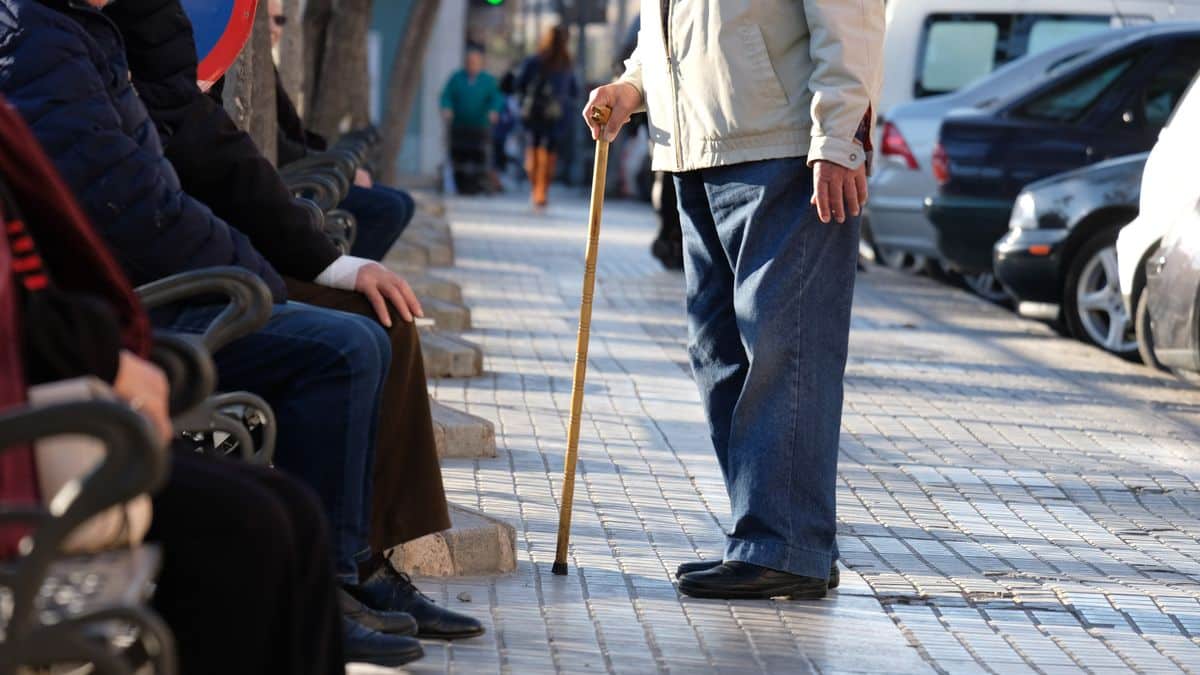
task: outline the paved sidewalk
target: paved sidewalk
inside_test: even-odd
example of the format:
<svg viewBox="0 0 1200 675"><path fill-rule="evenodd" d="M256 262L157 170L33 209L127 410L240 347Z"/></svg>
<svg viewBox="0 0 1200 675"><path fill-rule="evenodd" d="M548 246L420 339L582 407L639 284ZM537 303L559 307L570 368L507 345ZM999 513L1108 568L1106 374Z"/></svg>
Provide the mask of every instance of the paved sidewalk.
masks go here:
<svg viewBox="0 0 1200 675"><path fill-rule="evenodd" d="M1097 352L942 285L874 269L860 277L855 309L840 462L840 547L844 557L843 588L821 602L733 602L693 600L676 595L670 575L677 563L720 552L729 507L685 360L680 277L661 271L647 252L655 223L643 205L609 203L602 240L569 577L551 575L587 208L582 199L557 202L546 216L532 216L517 198L450 200L459 264L452 272L474 313L473 339L485 348L485 376L469 380L440 380L433 385L438 400L495 421L500 455L495 459L445 460L445 475L451 499L511 521L518 530L518 572L505 578L421 582L439 602L482 618L490 630L484 638L447 646L432 642L414 672L886 672L895 673L1200 671L1200 447L1200 390Z"/></svg>

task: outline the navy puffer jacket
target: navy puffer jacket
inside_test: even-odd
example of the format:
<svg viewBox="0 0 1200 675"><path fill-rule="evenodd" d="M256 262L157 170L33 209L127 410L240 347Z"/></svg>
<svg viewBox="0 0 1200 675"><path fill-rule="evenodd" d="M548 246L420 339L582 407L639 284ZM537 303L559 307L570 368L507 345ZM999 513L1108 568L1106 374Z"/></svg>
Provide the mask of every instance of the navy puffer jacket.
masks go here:
<svg viewBox="0 0 1200 675"><path fill-rule="evenodd" d="M222 265L244 266L264 279L279 302L287 295L282 279L245 236L214 215L208 208L183 192L177 175L165 157L155 126L131 84L121 36L109 19L80 0L0 0L0 91L24 117L135 285L187 270Z"/></svg>

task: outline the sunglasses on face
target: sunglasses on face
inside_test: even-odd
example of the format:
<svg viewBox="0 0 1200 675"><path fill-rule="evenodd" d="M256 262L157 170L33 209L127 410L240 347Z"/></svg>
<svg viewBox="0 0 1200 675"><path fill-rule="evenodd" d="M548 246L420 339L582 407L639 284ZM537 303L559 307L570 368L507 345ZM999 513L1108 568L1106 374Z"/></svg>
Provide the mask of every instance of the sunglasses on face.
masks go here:
<svg viewBox="0 0 1200 675"><path fill-rule="evenodd" d="M270 18L276 26L282 27L286 25L287 21L287 17L284 15L274 15Z"/></svg>

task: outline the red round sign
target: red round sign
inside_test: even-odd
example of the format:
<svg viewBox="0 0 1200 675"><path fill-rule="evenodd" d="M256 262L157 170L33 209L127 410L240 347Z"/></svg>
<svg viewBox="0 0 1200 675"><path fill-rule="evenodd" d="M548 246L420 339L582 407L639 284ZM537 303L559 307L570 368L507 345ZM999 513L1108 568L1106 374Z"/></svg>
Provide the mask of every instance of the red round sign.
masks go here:
<svg viewBox="0 0 1200 675"><path fill-rule="evenodd" d="M198 58L197 80L201 89L208 90L212 84L222 77L235 60L251 34L258 0L182 0L182 5L193 27Z"/></svg>

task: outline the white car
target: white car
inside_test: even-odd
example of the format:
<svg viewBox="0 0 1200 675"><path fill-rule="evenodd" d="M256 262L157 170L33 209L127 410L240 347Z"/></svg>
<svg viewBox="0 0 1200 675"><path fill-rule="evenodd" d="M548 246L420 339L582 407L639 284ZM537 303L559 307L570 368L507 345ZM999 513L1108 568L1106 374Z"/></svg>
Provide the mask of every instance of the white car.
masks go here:
<svg viewBox="0 0 1200 675"><path fill-rule="evenodd" d="M954 91L980 78L1005 63L1058 45L1087 34L1108 28L1179 19L1200 18L1200 0L892 0L887 3L884 51L885 74L878 112L885 114L895 106L913 99Z"/></svg>
<svg viewBox="0 0 1200 675"><path fill-rule="evenodd" d="M1138 216L1120 231L1116 245L1119 281L1126 310L1133 317L1139 352L1145 364L1156 365L1149 328L1149 318L1142 295L1145 287L1145 264L1157 248L1170 225L1195 205L1200 195L1200 185L1195 176L1195 149L1200 146L1200 83L1199 77L1193 82L1163 129L1147 160L1142 178Z"/></svg>

